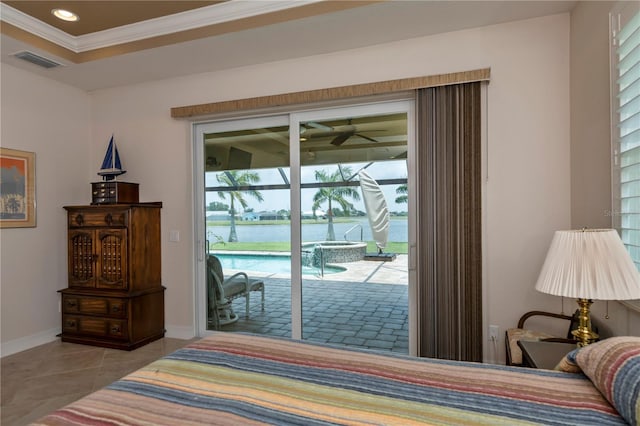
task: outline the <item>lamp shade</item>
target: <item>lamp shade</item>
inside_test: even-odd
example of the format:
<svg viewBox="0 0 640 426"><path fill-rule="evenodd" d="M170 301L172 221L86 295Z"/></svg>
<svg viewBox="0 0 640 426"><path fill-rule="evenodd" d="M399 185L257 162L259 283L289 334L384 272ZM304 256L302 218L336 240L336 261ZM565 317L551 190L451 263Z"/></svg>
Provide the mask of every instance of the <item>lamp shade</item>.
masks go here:
<svg viewBox="0 0 640 426"><path fill-rule="evenodd" d="M630 256L616 231L612 229L587 229L583 230L556 231L535 287L540 292L567 297L600 300L621 300L640 299L640 275Z"/></svg>

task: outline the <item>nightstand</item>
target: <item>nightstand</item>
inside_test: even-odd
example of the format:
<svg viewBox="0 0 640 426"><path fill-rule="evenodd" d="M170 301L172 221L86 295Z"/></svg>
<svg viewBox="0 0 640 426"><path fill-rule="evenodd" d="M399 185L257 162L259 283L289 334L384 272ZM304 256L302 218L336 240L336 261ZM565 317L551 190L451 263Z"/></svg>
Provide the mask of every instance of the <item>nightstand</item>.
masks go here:
<svg viewBox="0 0 640 426"><path fill-rule="evenodd" d="M522 349L523 357L523 364L528 367L553 370L565 355L578 347L573 343L550 342L540 341L526 341L520 340L517 345Z"/></svg>

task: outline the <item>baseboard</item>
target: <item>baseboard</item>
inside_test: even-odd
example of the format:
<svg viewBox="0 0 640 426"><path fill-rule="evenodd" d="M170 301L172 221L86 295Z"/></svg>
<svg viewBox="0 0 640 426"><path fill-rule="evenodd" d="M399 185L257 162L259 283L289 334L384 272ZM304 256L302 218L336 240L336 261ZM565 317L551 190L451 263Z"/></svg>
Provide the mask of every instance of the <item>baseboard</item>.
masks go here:
<svg viewBox="0 0 640 426"><path fill-rule="evenodd" d="M55 328L32 335L0 343L0 357L8 356L41 345L52 342L59 338L57 336L61 332L60 328ZM167 326L166 329L165 337L187 340L194 338L195 336L194 330L192 326Z"/></svg>
<svg viewBox="0 0 640 426"><path fill-rule="evenodd" d="M165 327L166 330L165 337L172 338L188 340L194 338L195 334L193 326L169 326L171 325Z"/></svg>
<svg viewBox="0 0 640 426"><path fill-rule="evenodd" d="M0 357L4 357L41 345L54 341L58 338L57 336L61 331L59 327L31 335L1 343L0 346Z"/></svg>

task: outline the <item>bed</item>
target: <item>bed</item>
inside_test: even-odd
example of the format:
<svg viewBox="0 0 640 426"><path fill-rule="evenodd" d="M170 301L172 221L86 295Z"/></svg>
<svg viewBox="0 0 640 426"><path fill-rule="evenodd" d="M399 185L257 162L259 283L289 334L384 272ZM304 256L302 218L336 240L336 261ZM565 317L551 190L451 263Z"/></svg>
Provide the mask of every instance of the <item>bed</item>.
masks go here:
<svg viewBox="0 0 640 426"><path fill-rule="evenodd" d="M138 370L106 387L54 412L34 423L38 425L196 425L210 424L233 425L282 424L302 425L341 424L359 425L364 424L415 425L419 424L478 425L507 424L606 425L637 424L640 386L640 338L613 338L573 352L562 363L570 369L583 370L577 373L387 355L372 352L342 349L277 338L219 332L189 345ZM622 376L625 388L617 389L615 384Z"/></svg>

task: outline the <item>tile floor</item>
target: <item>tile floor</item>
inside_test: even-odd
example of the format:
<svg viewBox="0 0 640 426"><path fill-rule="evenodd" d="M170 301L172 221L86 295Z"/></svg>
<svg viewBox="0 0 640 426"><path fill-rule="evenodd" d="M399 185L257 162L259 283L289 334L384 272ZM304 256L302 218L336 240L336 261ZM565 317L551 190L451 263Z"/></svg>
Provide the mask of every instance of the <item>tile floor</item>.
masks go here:
<svg viewBox="0 0 640 426"><path fill-rule="evenodd" d="M306 277L303 281L303 338L315 341L406 353L408 349L407 294L407 273L406 256L399 256L395 262L358 262L346 265L347 271L322 277ZM1 358L0 424L4 426L21 426L98 389L155 360L197 339L187 340L164 338L130 352L61 342L57 341ZM244 298L234 302L234 308L240 315L238 322L223 327L223 331L248 331L269 335L290 336L290 282L286 276L264 274L266 289L265 311L261 313L258 302L259 297L254 297L250 319L244 318Z"/></svg>
<svg viewBox="0 0 640 426"><path fill-rule="evenodd" d="M2 358L0 366L1 372L0 425L5 426L22 426L111 383L131 372L151 362L188 344L191 340L163 338L130 352L61 342L59 340Z"/></svg>

